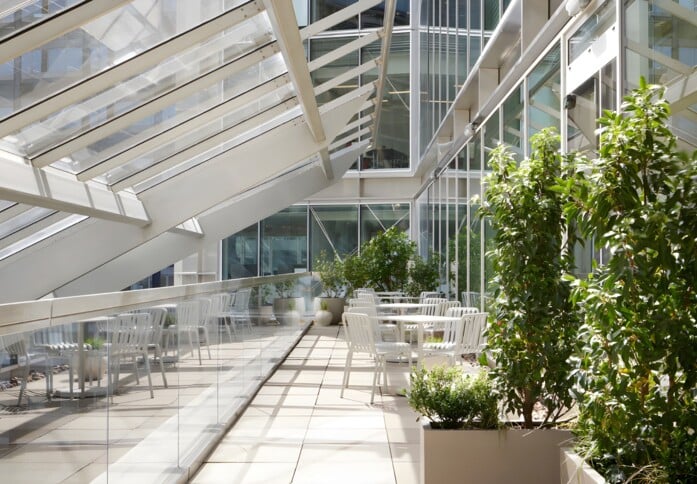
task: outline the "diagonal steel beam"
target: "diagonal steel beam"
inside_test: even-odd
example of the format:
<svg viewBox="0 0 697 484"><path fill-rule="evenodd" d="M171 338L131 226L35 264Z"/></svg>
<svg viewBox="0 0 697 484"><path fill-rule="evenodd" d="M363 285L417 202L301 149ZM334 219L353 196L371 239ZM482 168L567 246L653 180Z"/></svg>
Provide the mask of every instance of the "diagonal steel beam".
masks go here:
<svg viewBox="0 0 697 484"><path fill-rule="evenodd" d="M102 185L82 183L70 177L47 170L42 170L11 160L0 157L0 171L3 175L0 179L0 198L61 211L76 213L140 226L148 225L150 220L142 203L133 195L112 192Z"/></svg>
<svg viewBox="0 0 697 484"><path fill-rule="evenodd" d="M396 6L396 0L386 0L385 5L385 11L383 19L384 29L383 41L381 51L381 56L382 62L380 66L380 71L378 76L376 97L377 101L374 115L373 134L373 138L376 138L379 127L383 94L385 81L387 74L388 62L391 44L391 39Z"/></svg>
<svg viewBox="0 0 697 484"><path fill-rule="evenodd" d="M374 59L367 62L336 76L328 81L320 85L315 88L315 94L319 95L352 79L368 72L379 66L379 59Z"/></svg>
<svg viewBox="0 0 697 484"><path fill-rule="evenodd" d="M191 47L224 30L234 26L263 11L263 7L258 1L251 1L231 11L225 13L174 37L123 62L59 91L50 97L40 100L14 113L0 123L0 138L17 131L30 124L45 118L53 113L101 92L107 87L117 85L126 80Z"/></svg>
<svg viewBox="0 0 697 484"><path fill-rule="evenodd" d="M381 34L380 30L375 32L362 36L327 53L320 57L309 62L308 67L311 72L345 56L380 39Z"/></svg>
<svg viewBox="0 0 697 484"><path fill-rule="evenodd" d="M96 18L104 15L130 2L130 0L91 0L65 9L60 12L41 21L32 24L23 29L17 30L3 40L0 44L0 65L5 63L53 40L68 32L73 30Z"/></svg>
<svg viewBox="0 0 697 484"><path fill-rule="evenodd" d="M160 111L165 108L239 72L278 52L278 45L274 43L249 53L183 85L178 86L154 99L149 102L108 121L102 125L98 126L38 155L31 160L33 165L37 167L47 166L57 160L121 130L126 128L137 121Z"/></svg>
<svg viewBox="0 0 697 484"><path fill-rule="evenodd" d="M310 74L292 3L286 0L263 0L266 7L269 18L274 30L290 76L294 86L308 128L317 143L324 143L327 138L322 124ZM328 155L322 157L322 165L329 180L333 177Z"/></svg>

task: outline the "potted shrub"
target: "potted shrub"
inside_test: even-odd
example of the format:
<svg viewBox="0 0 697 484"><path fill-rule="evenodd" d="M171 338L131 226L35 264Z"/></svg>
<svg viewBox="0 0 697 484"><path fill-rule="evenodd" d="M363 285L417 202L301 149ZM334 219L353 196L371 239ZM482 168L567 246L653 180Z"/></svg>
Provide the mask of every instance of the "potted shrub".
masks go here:
<svg viewBox="0 0 697 484"><path fill-rule="evenodd" d="M409 266L408 275L408 281L404 288L407 295L416 297L424 291L434 291L438 288L440 275L438 268L438 257L430 251L428 258L424 259L418 255L414 255L412 262Z"/></svg>
<svg viewBox="0 0 697 484"><path fill-rule="evenodd" d="M559 454L549 454L539 449L557 445L560 434L508 427L499 423L499 402L498 393L485 371L477 375L465 375L460 367L443 367L437 366L430 369L413 370L411 377L411 387L408 393L409 404L417 413L429 419L422 427L421 438L421 483L453 484L465 482L558 483L559 479Z"/></svg>
<svg viewBox="0 0 697 484"><path fill-rule="evenodd" d="M345 302L343 295L347 284L344 274L344 270L343 263L337 254L331 260L326 252L322 251L315 262L314 267L319 274L320 279L324 296L319 298L320 310L328 311L333 315L330 324L336 324L340 322ZM323 303L327 306L324 308L320 307Z"/></svg>
<svg viewBox="0 0 697 484"><path fill-rule="evenodd" d="M642 481L647 482L695 482L697 478L697 315L697 152L688 155L677 150L676 139L667 124L670 112L661 87L649 85L642 78L639 88L624 99L620 112L607 112L600 120L598 158L579 167L576 178L565 186L571 197L566 212L576 219L584 236L605 249L610 259L583 280L576 280L572 298L583 315L580 356L577 360L577 385L575 389L580 408L578 450L610 482Z"/></svg>
<svg viewBox="0 0 697 484"><path fill-rule="evenodd" d="M315 316L315 323L321 326L328 326L332 324L334 316L328 309L329 308L326 298L320 298L319 305L320 303L320 308L316 311Z"/></svg>
<svg viewBox="0 0 697 484"><path fill-rule="evenodd" d="M506 411L513 417L521 417L524 428L551 427L573 406L570 356L577 338L578 316L569 300L570 285L564 276L574 269L573 249L576 239L574 229L566 220L563 209L567 199L557 188L566 166L573 162L560 154L558 137L553 129L544 129L531 138L531 157L517 165L512 152L502 145L492 151L491 162L492 172L487 178L486 199L479 213L488 217L494 231L493 248L488 254L492 259L494 274L491 284L494 292L487 334L487 352L495 363L492 375L504 401ZM546 410L540 422L533 419L534 409L541 406Z"/></svg>
<svg viewBox="0 0 697 484"><path fill-rule="evenodd" d="M296 283L292 279L275 283L275 288L278 295L273 301L273 311L276 319L281 325L299 324L301 317L301 313L303 310L303 299L299 297L295 297L294 294Z"/></svg>

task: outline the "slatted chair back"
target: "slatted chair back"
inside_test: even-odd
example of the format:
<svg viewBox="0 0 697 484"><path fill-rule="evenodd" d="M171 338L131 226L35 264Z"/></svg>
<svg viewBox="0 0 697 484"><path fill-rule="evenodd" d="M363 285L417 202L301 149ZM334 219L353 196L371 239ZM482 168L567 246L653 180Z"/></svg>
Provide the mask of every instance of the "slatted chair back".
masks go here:
<svg viewBox="0 0 697 484"><path fill-rule="evenodd" d="M352 353L364 353L376 355L375 342L375 334L374 323L368 315L364 313L344 312L343 317L346 330L349 349Z"/></svg>
<svg viewBox="0 0 697 484"><path fill-rule="evenodd" d="M425 298L421 303L429 306L424 306L419 309L420 314L432 316L437 314L437 309L439 304L442 303L447 302L447 300L443 298Z"/></svg>
<svg viewBox="0 0 697 484"><path fill-rule="evenodd" d="M484 335L488 313L480 312L465 315L465 331L463 339L463 353L471 353L480 354L486 342Z"/></svg>
<svg viewBox="0 0 697 484"><path fill-rule="evenodd" d="M439 303L437 307L436 308L436 315L440 316L444 316L447 315L447 311L451 308L454 308L462 306L461 305L459 301L446 301Z"/></svg>

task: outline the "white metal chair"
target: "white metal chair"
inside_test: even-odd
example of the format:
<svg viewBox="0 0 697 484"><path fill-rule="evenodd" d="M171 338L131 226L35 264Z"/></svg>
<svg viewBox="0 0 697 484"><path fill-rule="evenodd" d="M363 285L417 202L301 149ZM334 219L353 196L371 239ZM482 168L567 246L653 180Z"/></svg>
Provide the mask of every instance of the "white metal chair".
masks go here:
<svg viewBox="0 0 697 484"><path fill-rule="evenodd" d="M109 374L110 380L109 387L115 392L118 388L122 358L131 358L137 383L139 385L138 358L142 358L147 376L150 396L154 398L148 353L148 345L152 339L152 327L149 313L126 313L116 317L109 327L109 335L108 354L110 370Z"/></svg>
<svg viewBox="0 0 697 484"><path fill-rule="evenodd" d="M210 301L210 306L208 318L208 322L214 326L211 326L215 329L216 333L220 332L221 327L223 327L227 333L230 342L233 342L233 331L236 335L236 328L229 308L231 295L227 293L219 293L211 296ZM220 339L222 342L222 337Z"/></svg>
<svg viewBox="0 0 697 484"><path fill-rule="evenodd" d="M233 332L236 332L237 325L244 325L251 333L252 329L251 318L249 312L249 305L251 294L251 288L242 288L237 291L229 311L228 312L228 316Z"/></svg>
<svg viewBox="0 0 697 484"><path fill-rule="evenodd" d="M162 346L163 336L163 332L167 314L167 310L164 308L146 308L138 312L148 313L150 317L150 323L152 330L150 335L151 339L148 344L148 347L152 348L154 352L154 358L159 364L163 381L164 387L167 388L168 384L165 371L165 365L163 359L163 350Z"/></svg>
<svg viewBox="0 0 697 484"><path fill-rule="evenodd" d="M179 302L176 309L177 317L177 330L179 345L181 345L181 337L185 334L189 341L189 344L192 355L194 354L194 344L197 349L199 364L202 364L201 351L201 338L200 331L203 331L204 342L206 342L209 359L212 359L210 351L207 329L205 324L201 324L203 317L206 317L205 313L210 303L206 304L206 301L202 299L186 301Z"/></svg>
<svg viewBox="0 0 697 484"><path fill-rule="evenodd" d="M436 342L424 342L421 353L425 356L431 356L436 355L447 356L451 365L455 363L459 356L465 353L465 343L464 339L467 326L471 326L472 314L470 308L454 307L450 307L444 316L461 317L456 321L445 322L442 327L443 334L442 341Z"/></svg>
<svg viewBox="0 0 697 484"><path fill-rule="evenodd" d="M359 353L369 354L373 359L375 364L372 383L370 403L374 402L375 387L378 383L379 372L382 371L385 386L387 386L386 357L391 356L407 356L410 368L412 364L411 344L400 342L375 343L375 322L365 313L344 312L343 317L344 326L347 339L348 349L342 384L341 395L343 399L344 389L348 387L349 383L352 362L354 354Z"/></svg>
<svg viewBox="0 0 697 484"><path fill-rule="evenodd" d="M438 303L435 309L435 316L446 316L450 308L460 307L461 305L459 301L445 301ZM442 331L444 327L442 324L430 324L429 326L424 328L424 332L429 334L432 338L436 332Z"/></svg>
<svg viewBox="0 0 697 484"><path fill-rule="evenodd" d="M463 339L463 349L462 354L471 354L480 355L486 343L486 339L484 335L487 323L488 312L475 312L467 314L465 329L465 333Z"/></svg>
<svg viewBox="0 0 697 484"><path fill-rule="evenodd" d="M28 351L28 345L27 336L23 333L0 335L0 351L4 350L10 355L16 355L17 359L17 365L22 369L20 390L17 402L17 406L21 405L22 399L26 391L27 383L29 377L31 364L30 357ZM46 383L46 390L48 395L50 395L49 381L47 376Z"/></svg>
<svg viewBox="0 0 697 484"><path fill-rule="evenodd" d="M419 309L419 314L433 316L437 315L438 307L440 303L449 302L444 298L425 298L419 301L420 303L425 305ZM409 339L410 343L413 343L414 335L418 330L418 325L412 324L405 324L403 328L405 335L409 334ZM424 325L424 331L429 331L431 327L430 325Z"/></svg>

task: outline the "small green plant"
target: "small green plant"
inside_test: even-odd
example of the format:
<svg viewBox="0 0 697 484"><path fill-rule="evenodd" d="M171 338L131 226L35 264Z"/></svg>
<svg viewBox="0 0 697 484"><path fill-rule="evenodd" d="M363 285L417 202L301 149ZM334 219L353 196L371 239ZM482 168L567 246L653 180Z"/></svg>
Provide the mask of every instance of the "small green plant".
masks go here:
<svg viewBox="0 0 697 484"><path fill-rule="evenodd" d="M294 292L295 288L295 280L286 280L275 283L275 289L277 293L279 298L289 298L293 297Z"/></svg>
<svg viewBox="0 0 697 484"><path fill-rule="evenodd" d="M341 297L345 290L347 282L344 273L344 264L336 254L332 260L325 251L321 251L319 256L315 262L314 268L319 274L320 280L322 284L323 293L330 297Z"/></svg>
<svg viewBox="0 0 697 484"><path fill-rule="evenodd" d="M105 342L102 338L98 337L94 337L92 338L86 338L84 342L86 346L94 350L98 350L102 348L103 347Z"/></svg>
<svg viewBox="0 0 697 484"><path fill-rule="evenodd" d="M486 373L482 372L478 376L465 375L459 367L436 366L429 370L423 368L419 369L413 368L411 375L411 387L407 394L409 404L416 412L430 420L432 428L451 429L487 429L498 428L498 398L493 386Z"/></svg>
<svg viewBox="0 0 697 484"><path fill-rule="evenodd" d="M167 312L166 317L165 315L164 327L167 328L175 325L176 321L174 315Z"/></svg>
<svg viewBox="0 0 697 484"><path fill-rule="evenodd" d="M320 309L324 311L327 311L329 307L328 303L324 300L320 300Z"/></svg>

